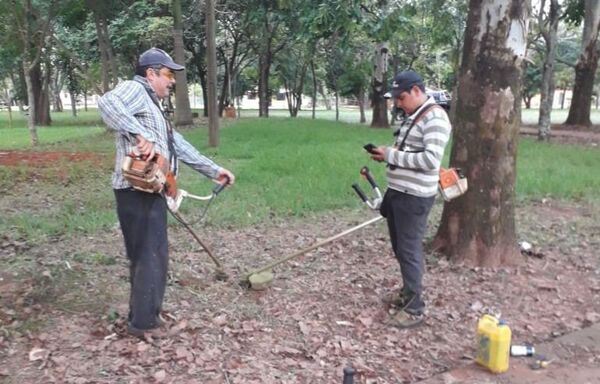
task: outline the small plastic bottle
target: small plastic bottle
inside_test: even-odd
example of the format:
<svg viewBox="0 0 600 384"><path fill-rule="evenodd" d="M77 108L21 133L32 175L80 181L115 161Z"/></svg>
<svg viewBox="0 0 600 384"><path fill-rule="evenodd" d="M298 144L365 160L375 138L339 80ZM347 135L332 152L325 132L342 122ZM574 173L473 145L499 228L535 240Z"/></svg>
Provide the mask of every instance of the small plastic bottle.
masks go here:
<svg viewBox="0 0 600 384"><path fill-rule="evenodd" d="M510 354L512 356L533 356L535 353L535 348L531 345L511 345Z"/></svg>

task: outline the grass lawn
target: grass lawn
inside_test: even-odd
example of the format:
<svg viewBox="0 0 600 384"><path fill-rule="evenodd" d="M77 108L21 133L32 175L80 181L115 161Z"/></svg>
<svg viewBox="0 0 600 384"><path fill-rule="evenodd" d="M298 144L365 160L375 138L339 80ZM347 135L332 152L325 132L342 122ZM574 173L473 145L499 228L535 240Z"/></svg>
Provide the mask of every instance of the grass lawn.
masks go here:
<svg viewBox="0 0 600 384"><path fill-rule="evenodd" d="M358 180L365 190L370 190L366 182L360 180L359 169L368 164L379 182L384 186L384 168L371 161L362 148L364 143L387 144L392 142L392 129L371 129L363 125L342 123L324 120L277 118L265 119L246 118L233 122L224 122L221 132L221 146L217 149L207 149L207 128L181 131L190 142L221 165L232 170L237 175L237 184L220 195L208 213L210 223L238 225L248 225L270 220L344 208L361 209L361 203L349 186ZM5 187L2 193L15 194L15 186L32 189L31 194L23 193L18 208L0 206L6 212L0 220L0 232L18 232L17 237L60 235L76 232L89 233L112 226L116 222L110 178L114 148L112 135L107 133L92 112L73 119L67 115L55 117L56 126L40 129L41 151L88 151L105 153L105 162L91 168L82 164L56 164L69 170L66 176L56 179L56 169L35 169L32 183L31 169L0 167L0 179ZM519 146L517 188L518 199L550 197L554 198L596 200L600 181L595 175L600 164L600 150L571 145L541 144L532 139L522 139ZM183 165L178 185L194 194L207 194L214 184ZM23 127L0 129L0 149L27 148L27 129ZM204 207L203 203L188 200L182 210L185 214L194 216Z"/></svg>

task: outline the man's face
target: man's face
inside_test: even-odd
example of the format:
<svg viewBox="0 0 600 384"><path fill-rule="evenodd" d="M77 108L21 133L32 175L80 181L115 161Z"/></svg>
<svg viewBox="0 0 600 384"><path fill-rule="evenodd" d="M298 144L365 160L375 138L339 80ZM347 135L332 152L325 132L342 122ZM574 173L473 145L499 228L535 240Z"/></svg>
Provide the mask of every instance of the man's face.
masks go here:
<svg viewBox="0 0 600 384"><path fill-rule="evenodd" d="M166 67L162 67L157 71L153 69L149 69L149 72L147 72L147 78L149 83L156 93L159 98L163 98L168 96L171 88L176 83L175 78L175 73Z"/></svg>
<svg viewBox="0 0 600 384"><path fill-rule="evenodd" d="M413 86L410 90L402 92L396 97L395 102L396 107L401 109L405 111L409 115L413 113L422 103L421 97L419 97L419 93L417 87Z"/></svg>

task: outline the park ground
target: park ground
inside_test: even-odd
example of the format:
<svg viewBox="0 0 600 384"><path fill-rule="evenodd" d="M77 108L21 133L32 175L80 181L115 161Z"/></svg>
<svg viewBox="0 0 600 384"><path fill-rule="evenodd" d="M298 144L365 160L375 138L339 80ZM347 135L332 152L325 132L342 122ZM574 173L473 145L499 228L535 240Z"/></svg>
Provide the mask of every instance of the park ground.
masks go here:
<svg viewBox="0 0 600 384"><path fill-rule="evenodd" d="M519 200L516 212L519 240L533 244L532 250L522 255L521 265L498 268L477 268L453 264L433 253L427 252L426 299L429 305L425 325L414 330L398 330L386 324L390 311L379 301L383 293L398 286L398 267L392 256L384 223L380 222L276 268L273 285L265 291L251 291L237 282L244 272L358 224L374 215L363 209L340 209L291 218L274 217L251 226L203 226L200 232L224 263L230 279L217 282L211 262L180 225L170 226L171 269L164 307L165 333L141 340L127 336L124 327L128 296L127 265L118 225L93 233L70 236L48 236L32 242L0 234L0 328L0 383L341 383L343 367L354 366L358 383L411 383L427 380L478 383L527 383L533 373L523 358L512 359L510 372L495 377L473 366L476 320L487 310L500 311L511 327L515 344L530 343L541 348L600 322L600 207L593 202L547 198ZM23 210L34 212L49 209L60 202L44 197L42 176L34 171L42 165L56 168L56 182L65 186L78 181L60 173L60 161L49 161L40 153L14 186L2 186L1 212ZM563 373L565 366L588 372L600 365L600 347L580 343L559 356L543 371L548 375ZM50 154L71 163L90 164L108 172L112 165L112 155L65 152ZM432 238L443 207L438 200L429 221L428 238ZM592 132L582 140L570 136L564 140L585 147L599 143ZM5 164L20 153L5 150L0 160ZM590 383L600 381L599 375L589 378ZM462 369L469 374L450 376Z"/></svg>

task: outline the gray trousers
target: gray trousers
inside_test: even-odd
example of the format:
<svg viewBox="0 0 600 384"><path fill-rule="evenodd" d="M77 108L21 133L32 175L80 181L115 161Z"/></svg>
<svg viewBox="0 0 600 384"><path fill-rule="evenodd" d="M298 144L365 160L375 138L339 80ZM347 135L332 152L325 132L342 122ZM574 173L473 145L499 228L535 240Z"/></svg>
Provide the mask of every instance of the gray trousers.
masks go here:
<svg viewBox="0 0 600 384"><path fill-rule="evenodd" d="M422 243L426 228L427 218L436 197L419 197L387 188L380 210L382 215L386 217L393 251L400 265L403 283L403 291L411 297L415 296L408 308L413 309L421 309L425 306L421 297L423 289L422 282L425 267L422 248Z"/></svg>
<svg viewBox="0 0 600 384"><path fill-rule="evenodd" d="M166 203L160 195L143 192L131 189L114 190L117 204L117 212L125 243L127 256L129 260L130 282L131 289L129 305L130 309L129 316L129 325L140 330L156 328L160 323L158 316L161 309L166 286L168 265L168 248Z"/></svg>

